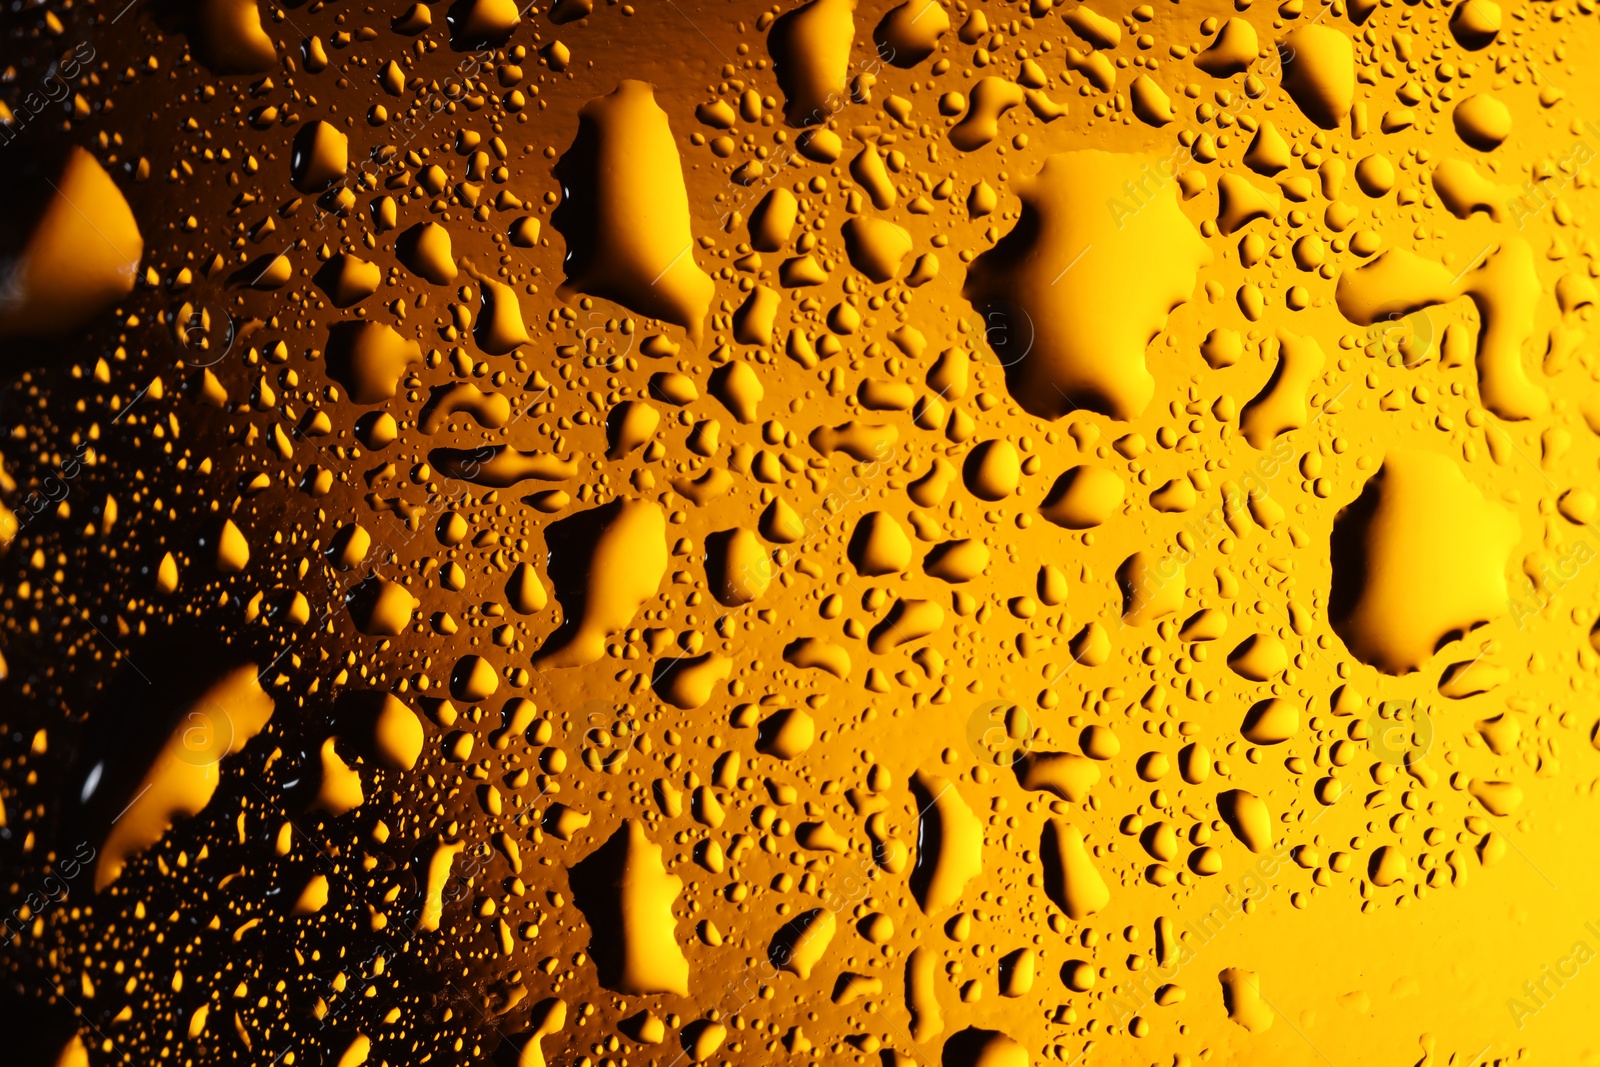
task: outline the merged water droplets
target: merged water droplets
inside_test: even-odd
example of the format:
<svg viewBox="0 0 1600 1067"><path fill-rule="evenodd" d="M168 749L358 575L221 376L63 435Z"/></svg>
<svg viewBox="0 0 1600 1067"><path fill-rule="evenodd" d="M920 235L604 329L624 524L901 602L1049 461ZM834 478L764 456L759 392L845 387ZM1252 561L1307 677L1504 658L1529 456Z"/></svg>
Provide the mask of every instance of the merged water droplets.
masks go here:
<svg viewBox="0 0 1600 1067"><path fill-rule="evenodd" d="M229 0L184 11L39 8L17 16L0 120L15 166L0 232L6 433L0 464L0 847L7 871L4 1019L29 1019L22 1062L655 1064L854 1063L1414 1062L1584 1061L1589 1032L1565 957L1587 942L1585 824L1595 770L1596 291L1583 56L1597 33L1588 5L968 3L819 0L774 8L480 1L378 10Z"/></svg>

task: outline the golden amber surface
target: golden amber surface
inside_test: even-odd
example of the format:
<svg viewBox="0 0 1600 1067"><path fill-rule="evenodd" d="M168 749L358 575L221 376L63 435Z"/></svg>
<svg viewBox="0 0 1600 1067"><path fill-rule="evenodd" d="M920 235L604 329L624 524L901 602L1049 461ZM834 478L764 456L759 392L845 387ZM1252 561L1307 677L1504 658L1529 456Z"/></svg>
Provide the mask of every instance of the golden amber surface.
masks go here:
<svg viewBox="0 0 1600 1067"><path fill-rule="evenodd" d="M1590 223L1600 139L1595 0L809 0L763 7L745 0L16 1L0 21L0 1061L28 1067L418 1067L1361 1065L1597 1064L1600 591L1600 255Z"/></svg>

